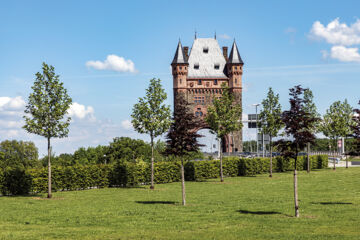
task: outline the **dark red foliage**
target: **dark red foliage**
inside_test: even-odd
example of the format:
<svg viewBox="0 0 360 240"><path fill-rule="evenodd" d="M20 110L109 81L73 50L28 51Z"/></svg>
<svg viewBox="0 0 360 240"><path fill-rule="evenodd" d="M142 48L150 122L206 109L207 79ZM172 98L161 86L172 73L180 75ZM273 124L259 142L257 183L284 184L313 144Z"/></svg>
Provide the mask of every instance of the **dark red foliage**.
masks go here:
<svg viewBox="0 0 360 240"><path fill-rule="evenodd" d="M170 129L166 137L167 139L167 147L166 154L171 155L182 156L186 155L191 152L197 152L202 145L198 143L197 138L204 137L195 131L200 127L201 123L200 118L196 117L189 109L189 105L182 94L177 94L176 97L177 99L175 107L174 106L173 122L170 127Z"/></svg>
<svg viewBox="0 0 360 240"><path fill-rule="evenodd" d="M352 127L353 133L353 137L357 140L356 149L357 152L360 153L360 109L354 109L355 116L354 114L353 120L354 120L356 124ZM359 100L359 104L360 106L360 102Z"/></svg>
<svg viewBox="0 0 360 240"><path fill-rule="evenodd" d="M307 143L314 143L315 137L311 130L311 128L318 119L305 111L304 108L305 100L304 102L303 94L305 89L299 85L290 89L290 110L282 112L282 120L285 125L285 133L292 139L291 144L288 141L285 145L289 151L291 149L295 151L295 155L297 155L298 151L306 146Z"/></svg>

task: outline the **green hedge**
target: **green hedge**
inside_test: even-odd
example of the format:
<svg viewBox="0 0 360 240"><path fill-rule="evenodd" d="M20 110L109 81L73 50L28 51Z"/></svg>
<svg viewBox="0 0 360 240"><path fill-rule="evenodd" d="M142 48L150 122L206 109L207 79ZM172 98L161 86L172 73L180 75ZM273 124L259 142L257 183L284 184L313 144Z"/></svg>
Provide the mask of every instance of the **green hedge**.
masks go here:
<svg viewBox="0 0 360 240"><path fill-rule="evenodd" d="M92 188L113 187L131 187L150 183L150 164L144 162L132 163L121 161L113 165L84 165L64 167L52 167L52 191L79 190ZM4 170L0 170L0 190L3 195L15 195L26 194L30 192L34 193L47 191L47 168L25 170L17 168L8 168ZM252 159L233 157L225 157L223 161L223 170L224 176L232 177L237 176L252 176L258 174L269 172L269 158L256 158ZM204 181L208 179L219 177L220 171L220 165L219 160L211 160L207 161L194 161L186 162L185 167L185 177L187 181ZM155 183L167 183L180 181L180 162L158 162L154 164L155 173L154 178ZM277 157L273 159L273 172L280 172L293 170L294 166L294 160ZM312 169L326 168L328 163L328 156L310 156ZM298 158L297 170L306 170L306 156Z"/></svg>

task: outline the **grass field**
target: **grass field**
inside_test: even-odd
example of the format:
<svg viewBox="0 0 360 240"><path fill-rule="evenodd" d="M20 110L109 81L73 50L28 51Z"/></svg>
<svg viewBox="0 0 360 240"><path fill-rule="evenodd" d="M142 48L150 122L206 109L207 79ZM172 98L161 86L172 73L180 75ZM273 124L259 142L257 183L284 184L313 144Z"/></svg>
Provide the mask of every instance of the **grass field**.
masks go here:
<svg viewBox="0 0 360 240"><path fill-rule="evenodd" d="M300 218L294 218L292 173L276 173L271 180L266 176L226 178L223 184L216 179L205 182L187 182L187 206L181 206L181 184L177 183L157 185L155 190L151 191L148 187L99 189L92 190L55 193L53 200L47 200L44 195L21 197L0 197L0 239L292 239L360 239L360 168L338 168L335 172L331 170L314 171L309 174L300 171L299 179Z"/></svg>

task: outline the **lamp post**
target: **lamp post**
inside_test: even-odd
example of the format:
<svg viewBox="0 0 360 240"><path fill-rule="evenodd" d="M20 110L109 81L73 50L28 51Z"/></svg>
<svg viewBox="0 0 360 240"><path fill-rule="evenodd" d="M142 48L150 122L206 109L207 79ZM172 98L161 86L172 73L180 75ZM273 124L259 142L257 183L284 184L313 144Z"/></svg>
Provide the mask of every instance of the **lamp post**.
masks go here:
<svg viewBox="0 0 360 240"><path fill-rule="evenodd" d="M261 104L259 103L255 103L257 104L252 104L252 106L255 106L256 112L256 155L258 158L258 146L259 148L258 143L258 122L257 107Z"/></svg>

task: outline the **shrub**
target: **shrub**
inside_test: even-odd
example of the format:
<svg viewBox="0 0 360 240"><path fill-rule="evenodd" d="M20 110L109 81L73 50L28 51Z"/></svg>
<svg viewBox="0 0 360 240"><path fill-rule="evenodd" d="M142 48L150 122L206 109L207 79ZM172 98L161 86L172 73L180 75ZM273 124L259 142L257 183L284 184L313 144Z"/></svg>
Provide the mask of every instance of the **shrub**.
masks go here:
<svg viewBox="0 0 360 240"><path fill-rule="evenodd" d="M26 172L24 168L17 167L15 168L7 168L4 170L3 177L3 182L1 191L3 195L22 195L27 194L30 192L32 179L31 180L31 175Z"/></svg>
<svg viewBox="0 0 360 240"><path fill-rule="evenodd" d="M59 166L52 168L53 191L78 190L99 187L129 187L150 183L150 164L142 161L132 163L125 161L118 161L115 165L79 165L63 167ZM47 168L30 169L26 170L19 168L8 168L4 170L0 170L0 190L5 195L18 195L30 193L47 192ZM225 157L223 163L223 171L225 176L253 176L257 174L266 173L269 171L269 158L256 158L252 159L233 157ZM218 178L220 174L220 165L219 160L208 160L206 161L190 161L185 163L185 177L187 181L204 181L211 178ZM177 160L172 162L156 162L154 166L155 173L154 180L157 183L167 183L180 181L180 164ZM273 159L273 170L279 172L289 171L294 169L294 160L281 157L277 157ZM328 157L324 155L319 156L310 156L311 168L326 168L328 163ZM306 156L298 158L298 170L306 169Z"/></svg>

